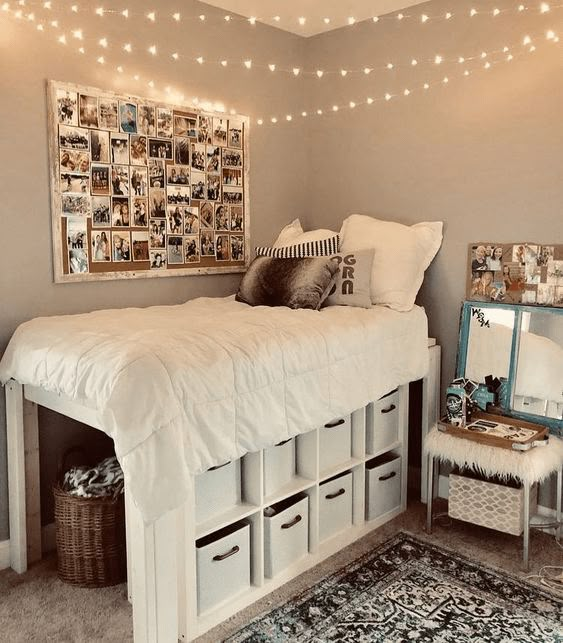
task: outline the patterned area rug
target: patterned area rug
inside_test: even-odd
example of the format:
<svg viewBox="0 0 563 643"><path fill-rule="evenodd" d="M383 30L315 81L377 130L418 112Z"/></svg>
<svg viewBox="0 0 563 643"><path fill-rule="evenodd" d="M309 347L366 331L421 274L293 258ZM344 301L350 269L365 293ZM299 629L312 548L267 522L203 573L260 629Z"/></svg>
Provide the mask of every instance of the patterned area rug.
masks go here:
<svg viewBox="0 0 563 643"><path fill-rule="evenodd" d="M563 641L563 600L515 578L482 566L454 553L429 544L405 533L400 533L373 551L360 558L296 597L285 605L257 618L227 641L231 643L287 642L296 643L360 642L393 643L401 642L464 643L543 643Z"/></svg>

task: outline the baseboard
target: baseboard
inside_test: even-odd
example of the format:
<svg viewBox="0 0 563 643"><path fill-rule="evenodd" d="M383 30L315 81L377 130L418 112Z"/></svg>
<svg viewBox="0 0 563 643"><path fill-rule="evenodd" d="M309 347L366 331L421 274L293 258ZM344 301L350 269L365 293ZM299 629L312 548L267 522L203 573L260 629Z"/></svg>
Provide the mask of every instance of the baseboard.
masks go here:
<svg viewBox="0 0 563 643"><path fill-rule="evenodd" d="M9 539L4 541L0 541L0 570L2 570L10 567L10 543Z"/></svg>

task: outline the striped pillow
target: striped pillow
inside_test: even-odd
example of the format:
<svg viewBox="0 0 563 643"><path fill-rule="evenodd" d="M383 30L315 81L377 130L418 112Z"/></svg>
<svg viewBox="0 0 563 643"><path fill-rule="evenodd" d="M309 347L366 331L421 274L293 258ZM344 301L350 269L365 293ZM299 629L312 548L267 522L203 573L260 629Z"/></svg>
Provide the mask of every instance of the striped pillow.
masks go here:
<svg viewBox="0 0 563 643"><path fill-rule="evenodd" d="M335 235L329 238L290 245L282 247L256 247L255 249L257 258L261 256L285 259L292 258L320 257L327 256L331 256L338 253L339 249L339 235Z"/></svg>

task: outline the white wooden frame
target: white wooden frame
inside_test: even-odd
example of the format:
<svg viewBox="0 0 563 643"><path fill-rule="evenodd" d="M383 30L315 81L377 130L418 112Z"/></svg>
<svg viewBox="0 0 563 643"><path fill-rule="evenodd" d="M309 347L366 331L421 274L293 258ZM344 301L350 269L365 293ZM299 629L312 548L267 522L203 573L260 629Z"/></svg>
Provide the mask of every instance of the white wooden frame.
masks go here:
<svg viewBox="0 0 563 643"><path fill-rule="evenodd" d="M250 219L249 196L250 158L249 149L250 117L238 114L234 115L206 110L187 104L182 105L124 93L119 94L108 90L58 81L47 80L48 109L48 131L51 190L51 211L54 279L55 283L145 278L154 278L195 275L245 273L250 263ZM244 265L178 268L162 270L139 270L91 273L64 274L62 257L64 252L62 240L61 218L59 214L61 194L60 189L60 168L58 138L58 120L56 108L56 91L58 87L79 93L105 97L120 101L127 101L157 105L175 110L214 118L233 119L244 124L243 153L243 182L244 228L242 234L244 242Z"/></svg>
<svg viewBox="0 0 563 643"><path fill-rule="evenodd" d="M251 590L206 615L198 617L196 601L197 594L195 541L198 536L194 522L195 500L193 495L180 507L147 526L126 491L126 518L128 573L128 594L133 606L133 626L135 643L144 643L193 640L224 620L398 515L406 509L408 453L408 384L400 386L399 417L399 440L387 450L399 451L402 459L401 505L390 512L370 522L365 521L365 462L375 456L365 453L366 412L363 408L352 414L352 458L338 468L343 471L351 469L354 473L353 526L324 543L319 543L317 526L310 530L310 555L273 579L264 579L262 538L263 530L263 508L271 502L271 498L264 498L262 490L252 501L255 507L246 514L255 530L253 584ZM29 489L34 478L38 481L38 441L37 404L101 430L95 408L33 386L24 386L12 380L6 385L10 509L11 565L19 574L27 570L27 563L38 556L36 548L26 546L37 542L40 532L38 503L39 493L34 489L34 504L26 501L26 477ZM318 466L318 430L301 436L306 441L314 440L316 462L303 462L303 467L310 467L315 479L308 484L306 491L313 498L318 494L320 480L327 477L326 472L321 476ZM253 469L257 476L253 483L256 489L263 489L262 456L260 452L245 457L258 458ZM26 457L34 465L26 469Z"/></svg>

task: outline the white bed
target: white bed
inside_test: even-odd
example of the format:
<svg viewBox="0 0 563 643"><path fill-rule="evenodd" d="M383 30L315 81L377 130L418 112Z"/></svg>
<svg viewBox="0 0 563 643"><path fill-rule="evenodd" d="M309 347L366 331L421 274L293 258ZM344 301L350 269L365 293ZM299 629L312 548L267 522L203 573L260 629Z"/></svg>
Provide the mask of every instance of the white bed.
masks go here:
<svg viewBox="0 0 563 643"><path fill-rule="evenodd" d="M88 314L34 319L18 327L0 364L0 381L13 380L73 399L95 410L98 426L113 438L130 493L147 522L155 519L186 500L190 475L309 430L366 405L396 387L424 376L428 370L427 319L423 309L415 306L409 313L399 313L380 306L365 309L335 306L318 311L246 306L231 298L202 298L177 306L98 311Z"/></svg>
<svg viewBox="0 0 563 643"><path fill-rule="evenodd" d="M429 363L426 313L419 307L400 313L378 305L369 309L330 307L321 311L250 307L230 299L199 299L178 306L102 311L81 315L35 319L18 328L0 364L0 380L7 383L8 440L10 484L10 527L14 545L11 564L18 572L26 569L26 475L32 468L27 461L34 450L37 462L37 417L29 402L44 405L107 432L115 441L116 452L126 475L130 584L133 594L135 641L172 641L180 633L190 639L292 577L288 575L265 587L258 572L253 593L206 621L198 620L194 610L195 572L193 545L195 540L193 476L212 466L252 453L286 438L311 431L336 418L355 411L358 441L365 450L365 406L399 386L403 392L400 411L403 424L403 511L406 503L406 441L409 382L425 377ZM311 566L377 526L364 524L362 476L358 478L354 531L324 548L314 546L306 566ZM39 525L37 512L30 517L29 503L39 506L28 485L27 533L32 519ZM259 531L262 500L257 500L254 516Z"/></svg>

